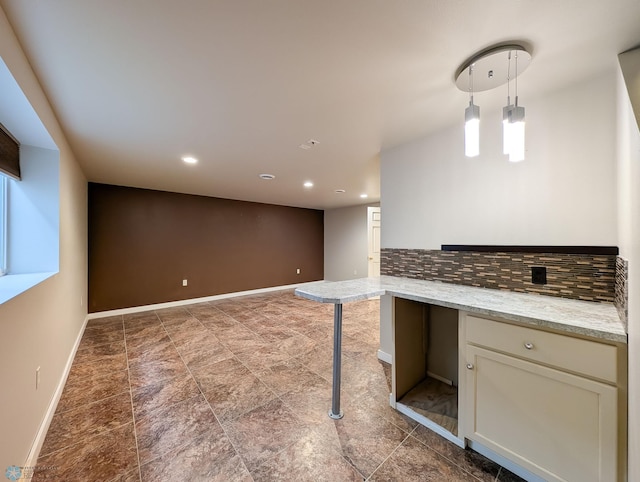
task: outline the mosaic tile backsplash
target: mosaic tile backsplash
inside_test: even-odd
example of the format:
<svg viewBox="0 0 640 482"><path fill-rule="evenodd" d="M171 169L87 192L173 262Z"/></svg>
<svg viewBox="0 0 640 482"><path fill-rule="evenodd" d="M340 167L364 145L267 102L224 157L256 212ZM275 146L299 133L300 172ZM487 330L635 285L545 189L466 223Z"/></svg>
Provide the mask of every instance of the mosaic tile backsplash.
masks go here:
<svg viewBox="0 0 640 482"><path fill-rule="evenodd" d="M628 326L628 261L618 255L616 260L615 303L619 316L625 327L626 330Z"/></svg>
<svg viewBox="0 0 640 482"><path fill-rule="evenodd" d="M515 253L458 251L383 248L381 252L381 274L427 280L436 280L472 286L542 294L581 300L611 302L616 302L617 256L611 255ZM531 280L531 268L537 266L546 267L547 285L533 284Z"/></svg>

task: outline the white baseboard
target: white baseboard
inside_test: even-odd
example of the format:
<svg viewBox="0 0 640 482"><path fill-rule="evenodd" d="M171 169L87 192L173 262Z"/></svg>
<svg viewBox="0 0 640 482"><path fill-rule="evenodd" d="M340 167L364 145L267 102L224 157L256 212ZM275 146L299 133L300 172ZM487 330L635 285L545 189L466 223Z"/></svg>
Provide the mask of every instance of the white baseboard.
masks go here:
<svg viewBox="0 0 640 482"><path fill-rule="evenodd" d="M24 467L35 467L43 444L63 391L74 360L78 348L85 330L88 319L88 315L84 321L67 361L63 373L50 402L46 413L33 442L25 463Z"/></svg>
<svg viewBox="0 0 640 482"><path fill-rule="evenodd" d="M317 283L322 281L313 281L313 282L294 284L237 292L223 294L204 297L181 300L169 302L118 309L92 313L88 314L88 319L93 319L141 312L181 306L197 303L237 297L271 292L288 290Z"/></svg>
<svg viewBox="0 0 640 482"><path fill-rule="evenodd" d="M430 371L427 371L427 376L440 381L450 386L454 386L454 385L453 381L434 373Z"/></svg>
<svg viewBox="0 0 640 482"><path fill-rule="evenodd" d="M393 362L392 355L385 352L379 349L377 353L377 355L378 359L387 363L390 364Z"/></svg>
<svg viewBox="0 0 640 482"><path fill-rule="evenodd" d="M397 411L406 415L446 439L458 446L464 449L466 442L464 438L460 438L423 415L415 411L408 406L398 401L395 407Z"/></svg>
<svg viewBox="0 0 640 482"><path fill-rule="evenodd" d="M529 482L545 482L545 479L529 471L508 459L479 443L468 439L468 446L475 451L481 454L522 478Z"/></svg>

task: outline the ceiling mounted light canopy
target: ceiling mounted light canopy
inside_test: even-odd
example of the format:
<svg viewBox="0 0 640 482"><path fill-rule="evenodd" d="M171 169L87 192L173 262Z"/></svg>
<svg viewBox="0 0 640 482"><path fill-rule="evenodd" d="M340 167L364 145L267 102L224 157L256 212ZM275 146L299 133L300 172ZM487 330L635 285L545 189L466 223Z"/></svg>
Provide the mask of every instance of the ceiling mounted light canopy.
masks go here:
<svg viewBox="0 0 640 482"><path fill-rule="evenodd" d="M479 155L479 107L473 103L473 92L483 92L507 84L507 106L503 108L503 153L509 155L509 161L516 162L524 159L524 124L525 114L524 107L518 105L517 78L529 65L531 60L531 55L521 44L505 44L492 47L477 53L460 66L455 75L455 83L459 89L470 93L470 104L465 110L465 155L470 158ZM511 95L510 88L512 79L515 81L515 103L511 104Z"/></svg>

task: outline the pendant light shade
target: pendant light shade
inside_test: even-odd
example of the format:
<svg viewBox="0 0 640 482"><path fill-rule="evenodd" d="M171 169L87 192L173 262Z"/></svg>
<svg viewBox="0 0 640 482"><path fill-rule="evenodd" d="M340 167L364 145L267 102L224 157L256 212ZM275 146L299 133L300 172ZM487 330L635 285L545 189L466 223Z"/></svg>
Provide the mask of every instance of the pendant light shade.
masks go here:
<svg viewBox="0 0 640 482"><path fill-rule="evenodd" d="M473 104L473 100L470 100L469 106L465 110L465 156L470 157L475 157L479 155L479 123L480 121L479 106Z"/></svg>
<svg viewBox="0 0 640 482"><path fill-rule="evenodd" d="M524 107L518 106L517 103L509 110L508 120L503 122L504 129L503 136L504 136L503 145L505 152L509 157L509 161L514 162L518 162L524 160L525 156L525 112Z"/></svg>
<svg viewBox="0 0 640 482"><path fill-rule="evenodd" d="M510 131L511 124L509 122L511 111L514 107L508 100L508 105L503 108L503 154L508 155L510 151L511 140Z"/></svg>
<svg viewBox="0 0 640 482"><path fill-rule="evenodd" d="M507 100L507 106L503 108L503 153L509 156L509 162L518 162L524 160L525 152L525 114L524 107L518 106L517 78L518 74L518 51L514 52L515 66L515 71L514 75L515 81L515 105L511 105L510 94L511 66L512 52L510 51L508 55L507 88L508 93Z"/></svg>

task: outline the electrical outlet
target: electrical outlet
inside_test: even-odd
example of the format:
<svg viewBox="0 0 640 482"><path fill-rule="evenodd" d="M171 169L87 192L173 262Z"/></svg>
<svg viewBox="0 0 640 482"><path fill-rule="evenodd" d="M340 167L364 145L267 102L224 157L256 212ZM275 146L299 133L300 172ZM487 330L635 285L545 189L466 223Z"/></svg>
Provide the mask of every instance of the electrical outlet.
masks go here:
<svg viewBox="0 0 640 482"><path fill-rule="evenodd" d="M40 367L38 366L36 370L35 386L36 390L38 390L40 382Z"/></svg>
<svg viewBox="0 0 640 482"><path fill-rule="evenodd" d="M187 279L183 279L182 282L182 286L184 287L188 286L188 281Z"/></svg>
<svg viewBox="0 0 640 482"><path fill-rule="evenodd" d="M301 269L299 268L296 269L296 274L300 275L299 274L301 273Z"/></svg>
<svg viewBox="0 0 640 482"><path fill-rule="evenodd" d="M543 284L541 285L547 284L547 278L546 267L533 267L531 268L532 272L532 276L531 280L533 284Z"/></svg>

